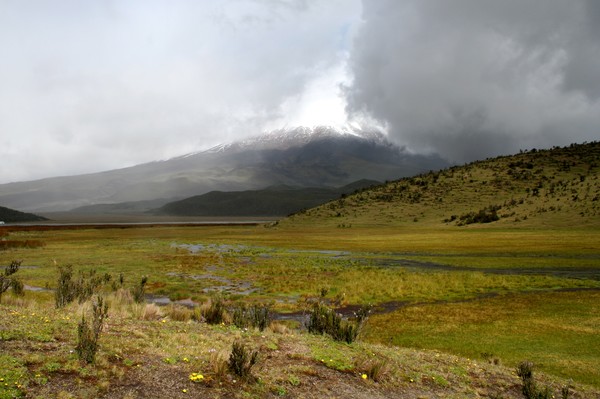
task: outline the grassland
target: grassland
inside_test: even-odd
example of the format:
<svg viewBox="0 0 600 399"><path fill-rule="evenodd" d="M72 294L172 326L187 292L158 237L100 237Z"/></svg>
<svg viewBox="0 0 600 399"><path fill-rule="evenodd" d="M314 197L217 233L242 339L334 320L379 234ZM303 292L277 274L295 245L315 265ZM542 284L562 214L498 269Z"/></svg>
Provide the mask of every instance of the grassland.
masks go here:
<svg viewBox="0 0 600 399"><path fill-rule="evenodd" d="M395 371L389 371L388 381L363 388L361 380L350 380L354 390L371 389L389 397L403 390L436 393L437 397L468 397L484 388L473 388L489 377L486 392L500 392L506 397L518 397L518 383L510 372L520 360L531 359L549 376L549 383L560 385L560 378L572 379L579 393L600 388L600 376L595 366L600 360L600 351L596 338L600 330L597 301L600 288L598 260L600 238L596 229L537 229L485 228L454 231L423 229L399 230L364 229L340 236L338 228L293 229L283 238L280 227L249 226L179 227L62 230L11 232L9 239L43 242L43 247L19 248L0 252L0 263L5 264L16 258L25 260L19 275L28 286L55 288L58 265L73 264L77 269L124 275L127 286L133 287L143 275L149 276L148 292L176 300L189 298L202 304L215 288L223 291L233 301L270 302L277 312L292 312L305 309L307 300L324 287L329 289L328 298L341 307L369 302L376 306L359 343L350 346L354 352L350 359L336 361L328 368L314 370L326 352L331 359L350 350L330 343L295 332L293 337L268 331L269 339L295 348L308 345L313 349L287 353L289 358L302 360L282 375L271 369L266 359L261 369L265 387L251 385L245 389L256 396L276 395L278 387L302 397L307 393L289 382L288 373L304 380L325 371L347 370L337 377L359 374L365 353L375 348L383 352ZM118 356L136 364L142 359L167 376L175 370L182 389L187 389L186 374L196 368L211 376L211 358L206 347L189 343L201 338L224 343L217 350L224 353L233 336L247 333L170 319L168 307L157 322L142 320L143 309L124 311L117 303L112 307L108 335L103 339L100 366L82 368L67 350L72 350L80 308L74 308L62 313L52 310L52 292L26 292L26 311L21 306L3 307L5 314L16 311L27 316L2 339L19 375L27 375L28 393L57 389L54 382L36 385L35 375L40 374L49 380L100 380L94 392L116 398L127 393L118 382L113 388L110 381L128 376L137 369L116 362L108 348L121 348ZM148 341L146 350L141 340L156 335L169 341L182 339L179 348L159 350L158 338ZM45 325L46 319L29 318L30 313L51 315L47 334L32 321ZM159 320L166 320L172 330L197 330L192 339L166 328ZM447 366L450 358L466 362L459 368L436 366L436 358ZM585 277L552 273L563 268L574 271L587 270ZM464 377L469 367L485 371L474 380ZM205 391L221 396L233 390L230 380L223 389ZM32 347L41 347L33 361L27 360ZM429 356L431 363L423 370L418 359ZM195 368L180 359L196 356ZM488 354L499 360L502 366L488 364ZM249 332L258 348L261 334ZM179 358L175 365L163 364L165 358ZM57 346L63 350L56 353L42 349ZM428 383L430 376L437 376L438 384ZM428 349L423 354L410 348ZM454 358L452 354L476 359ZM135 331L132 339L125 331ZM140 387L149 382L137 381Z"/></svg>

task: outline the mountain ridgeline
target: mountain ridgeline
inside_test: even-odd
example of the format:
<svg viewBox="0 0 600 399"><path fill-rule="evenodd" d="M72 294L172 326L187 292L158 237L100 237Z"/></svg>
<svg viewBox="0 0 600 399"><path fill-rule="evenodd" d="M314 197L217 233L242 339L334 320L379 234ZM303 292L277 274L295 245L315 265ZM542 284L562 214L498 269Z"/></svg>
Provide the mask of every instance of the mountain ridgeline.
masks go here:
<svg viewBox="0 0 600 399"><path fill-rule="evenodd" d="M600 142L593 142L549 149L525 151L515 155L498 157L396 180L346 196L298 214L279 223L286 226L319 225L330 225L344 228L365 225L398 226L421 226L444 227L478 225L498 226L503 225L525 226L588 227L600 227Z"/></svg>
<svg viewBox="0 0 600 399"><path fill-rule="evenodd" d="M232 191L259 190L269 186L282 185L293 187L338 187L363 179L383 181L439 169L449 164L437 156L416 155L389 142L383 134L352 129L339 131L326 127L319 127L314 129L302 128L283 130L179 157L106 172L83 175L51 178L34 181L4 184L0 185L0 204L25 211L34 212L66 211L85 206L106 206L122 204L121 209L131 208L139 212L159 207L169 202L203 194L213 191Z"/></svg>

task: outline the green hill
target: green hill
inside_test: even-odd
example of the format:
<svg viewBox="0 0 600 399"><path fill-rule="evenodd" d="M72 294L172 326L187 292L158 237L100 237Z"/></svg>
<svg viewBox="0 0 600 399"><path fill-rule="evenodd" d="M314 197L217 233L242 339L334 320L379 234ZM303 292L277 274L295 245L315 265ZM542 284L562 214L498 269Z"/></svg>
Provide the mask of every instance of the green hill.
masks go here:
<svg viewBox="0 0 600 399"><path fill-rule="evenodd" d="M573 226L600 226L600 142L593 142L543 150L534 149L509 156L504 156L401 179L358 192L296 215L283 222L287 226L311 224L344 227L374 225L419 225L431 227L452 227L483 223L493 226L545 226L550 227Z"/></svg>
<svg viewBox="0 0 600 399"><path fill-rule="evenodd" d="M39 221L48 220L48 219L34 214L22 212L8 208L0 206L0 221L5 223L24 222Z"/></svg>

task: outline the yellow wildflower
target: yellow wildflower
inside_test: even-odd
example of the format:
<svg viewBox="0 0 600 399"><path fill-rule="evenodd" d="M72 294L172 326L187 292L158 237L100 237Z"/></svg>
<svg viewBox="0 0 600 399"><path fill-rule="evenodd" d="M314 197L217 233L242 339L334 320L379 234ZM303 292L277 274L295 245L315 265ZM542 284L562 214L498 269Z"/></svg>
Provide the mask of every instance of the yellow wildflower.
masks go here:
<svg viewBox="0 0 600 399"><path fill-rule="evenodd" d="M192 373L191 375L190 373L189 379L193 382L200 382L204 380L204 376L202 374L198 373Z"/></svg>

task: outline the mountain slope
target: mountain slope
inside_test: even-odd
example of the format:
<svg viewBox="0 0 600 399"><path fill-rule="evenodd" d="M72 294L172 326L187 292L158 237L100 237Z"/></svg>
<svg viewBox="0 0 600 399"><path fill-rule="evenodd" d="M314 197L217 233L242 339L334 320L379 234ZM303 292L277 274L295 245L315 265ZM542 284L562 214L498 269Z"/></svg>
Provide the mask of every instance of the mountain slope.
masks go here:
<svg viewBox="0 0 600 399"><path fill-rule="evenodd" d="M294 216L283 222L284 225L322 224L342 227L366 225L397 226L465 226L475 223L487 223L491 226L506 225L535 226L600 226L600 142L593 142L546 150L533 150L515 155L485 160L390 182L326 204Z"/></svg>
<svg viewBox="0 0 600 399"><path fill-rule="evenodd" d="M30 182L11 183L0 185L0 203L30 211L61 211L87 205L156 200L179 199L214 191L254 190L278 184L301 187L340 186L361 179L368 179L382 181L441 168L447 165L440 157L416 155L388 142L382 133L359 131L336 131L330 128L321 127L313 129L300 128L275 132L243 141L215 147L209 150L167 160L149 163L127 168L92 174L44 179Z"/></svg>
<svg viewBox="0 0 600 399"><path fill-rule="evenodd" d="M16 210L0 206L0 221L7 223L19 222L23 222L38 221L47 220L46 218L34 214L21 212Z"/></svg>
<svg viewBox="0 0 600 399"><path fill-rule="evenodd" d="M198 196L194 196L186 199L169 203L153 211L154 214L163 215L192 216L284 216L298 211L316 206L359 189L380 183L375 181L364 180L339 188L327 188L323 187L301 188L285 186L273 186L260 190L252 190L228 192L214 191Z"/></svg>

